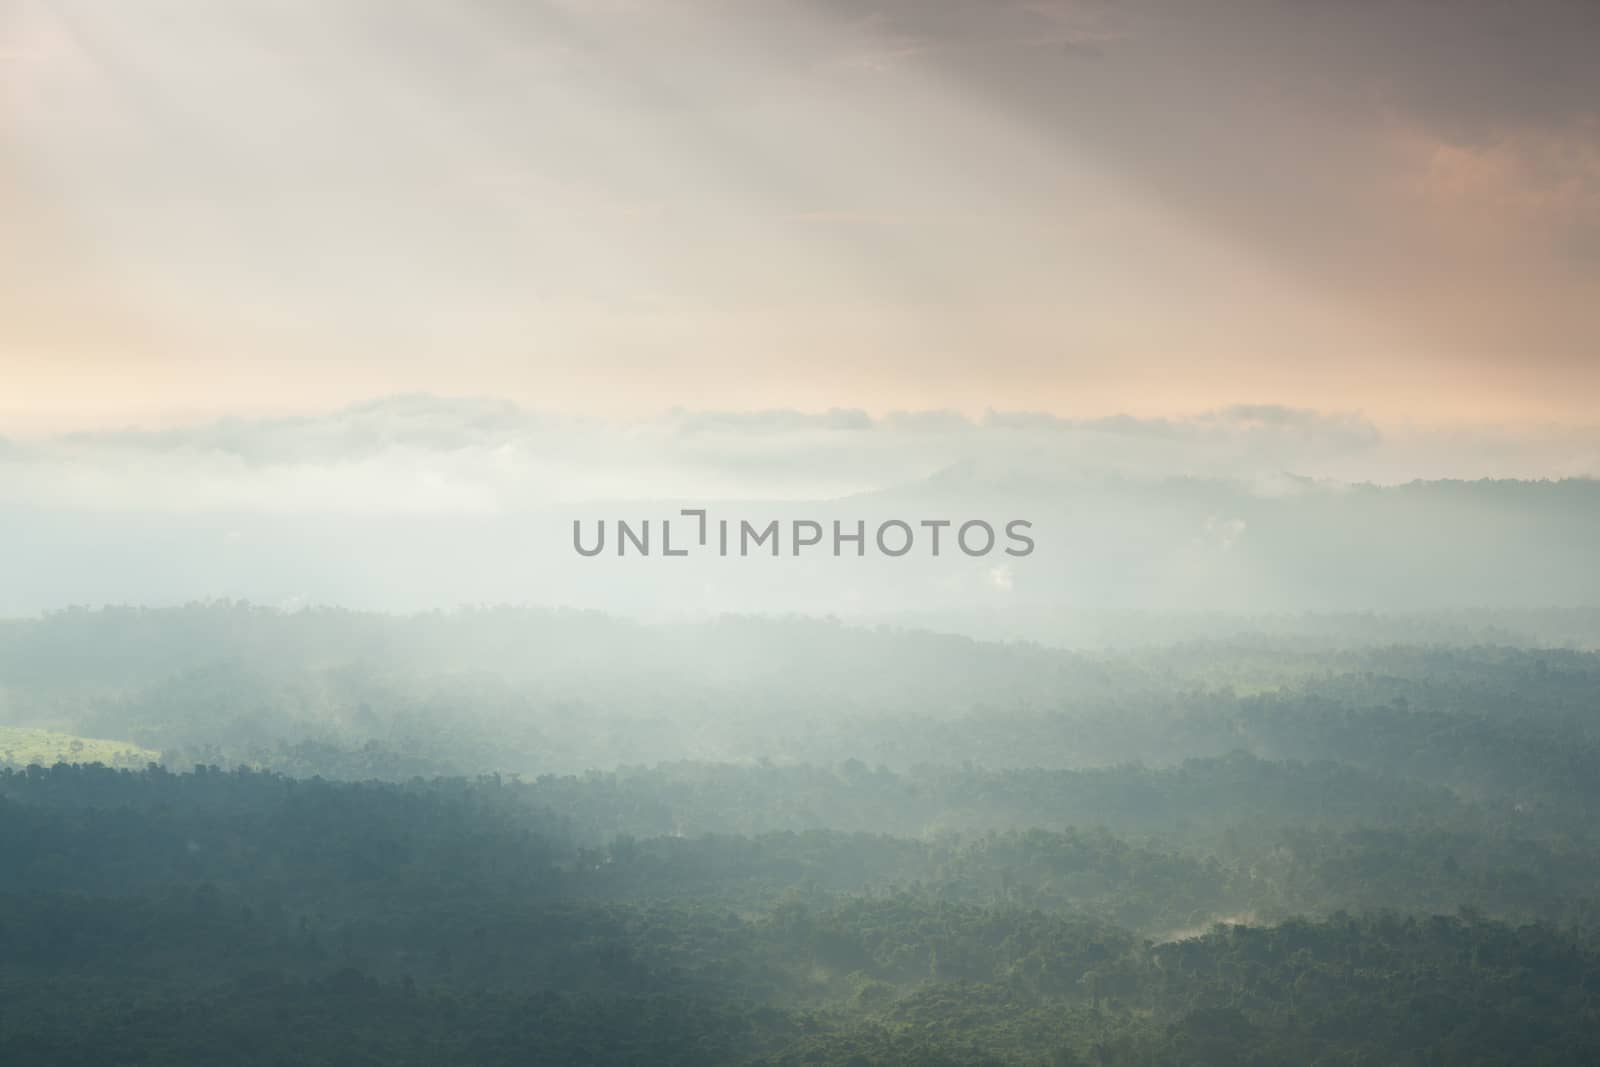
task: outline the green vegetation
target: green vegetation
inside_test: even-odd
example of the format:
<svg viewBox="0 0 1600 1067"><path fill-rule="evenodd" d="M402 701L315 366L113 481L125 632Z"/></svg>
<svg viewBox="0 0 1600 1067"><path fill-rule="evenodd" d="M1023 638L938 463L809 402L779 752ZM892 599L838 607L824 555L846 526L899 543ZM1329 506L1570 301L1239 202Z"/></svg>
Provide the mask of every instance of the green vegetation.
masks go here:
<svg viewBox="0 0 1600 1067"><path fill-rule="evenodd" d="M41 729L0 726L0 765L24 766L63 763L97 763L115 767L137 768L160 759L160 752L126 742L85 737Z"/></svg>
<svg viewBox="0 0 1600 1067"><path fill-rule="evenodd" d="M1599 656L1572 650L1283 641L1257 636L1099 656L800 622L730 620L686 634L561 614L489 613L408 620L211 606L167 613L83 613L0 627L8 737L47 757L0 771L0 1062L31 1064L429 1064L1031 1065L1588 1064L1600 1061ZM62 751L75 735L43 731L44 723L141 742ZM581 662L576 631L606 643L609 671Z"/></svg>

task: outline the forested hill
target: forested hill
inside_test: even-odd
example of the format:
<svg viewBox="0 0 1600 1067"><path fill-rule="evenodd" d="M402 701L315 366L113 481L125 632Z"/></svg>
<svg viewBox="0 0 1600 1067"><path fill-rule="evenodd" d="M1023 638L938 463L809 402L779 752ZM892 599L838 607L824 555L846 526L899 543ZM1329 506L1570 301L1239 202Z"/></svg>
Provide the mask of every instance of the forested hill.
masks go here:
<svg viewBox="0 0 1600 1067"><path fill-rule="evenodd" d="M623 803L610 776L525 785L490 779L359 785L200 769L186 774L61 766L0 775L0 1061L57 1064L359 1063L1016 1064L1594 1063L1600 957L1592 905L1575 895L1594 885L1594 853L1425 824L1439 813L1421 808L1411 829L1262 831L1248 792L1214 818L1242 821L1216 850L1140 846L1103 831L1061 830L908 838L825 831L734 836L594 836L595 823L627 824L627 811L647 795L667 811L682 794L670 775L631 781ZM743 808L786 804L782 787L765 793L759 771L736 792ZM1423 912L1456 894L1522 916L1496 920L1472 903L1444 914ZM987 791L983 783L944 783L952 795ZM1179 789L1165 815L1191 805Z"/></svg>
<svg viewBox="0 0 1600 1067"><path fill-rule="evenodd" d="M286 613L222 603L159 611L69 611L0 627L0 1064L409 1064L1016 1065L1593 1064L1600 1056L1600 653L1512 639L1506 616L1237 620L1201 640L1087 651L801 619L740 618L653 627L586 613L494 609L398 618L329 610Z"/></svg>
<svg viewBox="0 0 1600 1067"><path fill-rule="evenodd" d="M1339 760L1529 801L1547 772L1582 781L1589 747L1600 738L1592 712L1600 655L1572 649L1518 646L1498 615L1401 619L1355 616L1304 620L1300 627L1271 618L1215 620L1206 639L1092 652L816 620L731 617L700 623L648 626L591 613L502 608L403 617L325 610L284 613L247 605L219 603L164 610L80 610L0 623L0 732L0 762L100 759L139 767L160 753L174 766L251 764L299 774L357 778L495 772L534 775L677 761L842 763L852 759L897 770L972 762L990 768L1167 764L1242 750L1270 759ZM1555 626L1578 617L1558 612L1545 620Z"/></svg>

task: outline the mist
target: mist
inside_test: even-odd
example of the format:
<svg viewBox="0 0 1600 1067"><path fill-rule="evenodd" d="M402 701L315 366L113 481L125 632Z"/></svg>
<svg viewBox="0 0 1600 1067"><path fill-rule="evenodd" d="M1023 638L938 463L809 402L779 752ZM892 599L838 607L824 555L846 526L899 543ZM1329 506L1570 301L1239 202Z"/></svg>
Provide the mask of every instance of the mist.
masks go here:
<svg viewBox="0 0 1600 1067"><path fill-rule="evenodd" d="M39 437L13 443L0 458L3 560L0 611L22 616L69 604L177 605L220 597L287 609L317 605L413 612L480 604L567 606L650 620L697 620L728 613L813 615L934 627L949 632L1062 641L1078 618L1111 613L1297 613L1593 606L1600 595L1589 556L1600 508L1591 472L1592 442L1585 434L1394 433L1358 417L1244 405L1186 419L1068 418L995 412L977 420L950 413L675 413L624 423L540 414L503 401L407 397L322 414ZM668 558L662 536L675 521L680 550L697 523L683 509L702 510L734 531L733 547ZM965 522L985 522L999 537L991 551L969 556L954 540ZM894 521L922 536L904 555L884 556L874 535ZM654 556L621 544L618 522L656 529ZM831 537L803 552L792 544L794 523L814 523ZM574 526L590 545L605 522L612 541L593 558L575 551ZM741 523L761 531L777 521L783 542L740 543ZM865 531L865 545L833 543L833 525ZM1004 531L1023 521L1033 547L1023 556ZM949 522L938 556L925 523ZM1460 480L1463 468L1501 476ZM1445 546L1436 537L1441 521L1453 531Z"/></svg>
<svg viewBox="0 0 1600 1067"><path fill-rule="evenodd" d="M1386 0L0 0L0 1063L10 1067L527 1067L1591 1067L1600 1062L1600 9L1592 0Z"/></svg>

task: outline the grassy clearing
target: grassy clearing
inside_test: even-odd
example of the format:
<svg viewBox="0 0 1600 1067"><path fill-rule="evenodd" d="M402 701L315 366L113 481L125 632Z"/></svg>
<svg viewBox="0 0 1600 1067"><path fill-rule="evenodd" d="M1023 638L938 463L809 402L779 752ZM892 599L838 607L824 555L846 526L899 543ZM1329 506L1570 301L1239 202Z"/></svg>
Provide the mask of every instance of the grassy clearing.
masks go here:
<svg viewBox="0 0 1600 1067"><path fill-rule="evenodd" d="M160 753L126 741L89 738L49 730L0 726L0 764L49 766L59 763L99 763L115 767L142 767L151 762L159 761Z"/></svg>

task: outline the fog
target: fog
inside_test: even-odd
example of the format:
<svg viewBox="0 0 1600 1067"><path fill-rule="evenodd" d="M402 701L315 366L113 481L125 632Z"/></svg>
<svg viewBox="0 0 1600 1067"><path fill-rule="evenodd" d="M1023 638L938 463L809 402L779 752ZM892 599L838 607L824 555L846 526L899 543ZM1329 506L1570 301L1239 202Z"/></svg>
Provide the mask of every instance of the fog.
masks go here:
<svg viewBox="0 0 1600 1067"><path fill-rule="evenodd" d="M1186 419L1073 419L999 412L974 420L947 413L671 413L649 421L615 422L542 415L507 402L416 397L384 400L321 415L230 420L15 440L0 457L1 612L22 616L70 604L177 604L220 597L291 609L315 604L410 612L480 604L528 604L601 610L641 619L705 619L724 613L797 613L1052 641L1085 632L1069 618L1106 613L1283 613L1587 606L1600 601L1600 578L1587 562L1600 518L1600 490L1581 476L1593 471L1593 440L1579 432L1515 433L1384 430L1358 417L1243 405ZM684 557L665 555L668 523L681 553L700 521L682 510L706 510L711 538ZM650 556L631 543L619 559L619 522L656 531ZM603 521L611 531L605 550L591 559L575 550L574 524L591 547ZM996 540L988 545L956 543L967 522L987 523ZM819 545L796 550L794 523L815 523ZM759 534L776 521L782 536L750 545L741 539L742 522ZM1538 479L1451 480L1465 470ZM1005 535L1012 522L1024 522L1030 550ZM886 522L908 526L890 531L888 556L876 536ZM834 544L834 523L865 541ZM714 532L725 521L733 536L724 552ZM939 556L930 523L944 523Z"/></svg>

